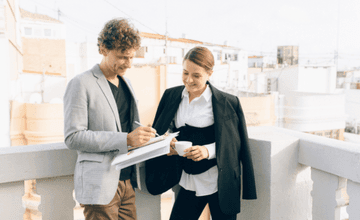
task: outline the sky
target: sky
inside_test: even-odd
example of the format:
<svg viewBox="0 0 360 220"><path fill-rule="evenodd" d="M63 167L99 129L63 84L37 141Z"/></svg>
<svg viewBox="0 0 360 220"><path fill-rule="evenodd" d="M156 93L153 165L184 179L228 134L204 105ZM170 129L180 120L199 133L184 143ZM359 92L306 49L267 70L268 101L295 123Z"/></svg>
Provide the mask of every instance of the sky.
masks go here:
<svg viewBox="0 0 360 220"><path fill-rule="evenodd" d="M80 0L19 0L20 7L31 12L35 12L57 18L59 9L61 13L59 19L67 25L67 40L78 42L96 42L97 36L106 21L116 17L127 17L140 31L165 35L166 31L170 37L179 38L185 34L186 38L205 42L221 44L227 41L230 46L238 47L247 51L249 55L260 55L269 56L275 60L276 56L277 46L292 45L299 46L300 63L308 63L321 65L335 63L334 58L335 51L339 51L338 69L343 70L360 67L360 0L304 0L300 1L278 0L224 0L220 1L208 0L183 0L179 1L171 0L94 0L90 1Z"/></svg>

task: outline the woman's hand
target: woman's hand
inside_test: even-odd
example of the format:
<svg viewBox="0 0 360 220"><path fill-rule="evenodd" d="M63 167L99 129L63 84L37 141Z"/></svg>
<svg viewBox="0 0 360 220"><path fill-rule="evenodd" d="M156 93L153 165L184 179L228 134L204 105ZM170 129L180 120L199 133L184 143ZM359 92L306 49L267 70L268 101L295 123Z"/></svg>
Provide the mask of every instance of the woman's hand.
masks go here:
<svg viewBox="0 0 360 220"><path fill-rule="evenodd" d="M177 139L175 138L174 137L170 143L170 153L167 154L167 156L178 155L177 151L175 149L175 142L177 142Z"/></svg>
<svg viewBox="0 0 360 220"><path fill-rule="evenodd" d="M193 146L183 151L187 153L182 157L186 157L188 159L192 159L194 161L200 161L209 157L209 153L207 148L204 146L200 146L196 145L198 146Z"/></svg>

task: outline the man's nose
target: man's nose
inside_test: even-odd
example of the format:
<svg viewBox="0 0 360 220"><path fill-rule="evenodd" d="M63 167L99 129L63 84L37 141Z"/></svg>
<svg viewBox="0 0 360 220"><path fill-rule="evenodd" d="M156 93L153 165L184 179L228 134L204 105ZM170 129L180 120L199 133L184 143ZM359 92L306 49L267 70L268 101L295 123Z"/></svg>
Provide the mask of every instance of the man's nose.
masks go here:
<svg viewBox="0 0 360 220"><path fill-rule="evenodd" d="M125 62L125 67L127 68L131 68L131 60L130 59L126 59Z"/></svg>

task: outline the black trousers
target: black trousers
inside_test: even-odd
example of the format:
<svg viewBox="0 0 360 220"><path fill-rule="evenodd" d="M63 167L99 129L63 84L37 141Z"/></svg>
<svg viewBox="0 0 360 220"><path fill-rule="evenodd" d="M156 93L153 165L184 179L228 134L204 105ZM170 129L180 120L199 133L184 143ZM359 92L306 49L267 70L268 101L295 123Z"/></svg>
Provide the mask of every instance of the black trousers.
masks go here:
<svg viewBox="0 0 360 220"><path fill-rule="evenodd" d="M177 197L171 213L170 220L198 220L201 214L207 203L209 203L209 206L211 214L212 220L236 220L236 214L232 215L227 215L222 212L219 205L218 194L217 192L213 194L206 196L197 197L194 191L188 191L181 187L180 191Z"/></svg>

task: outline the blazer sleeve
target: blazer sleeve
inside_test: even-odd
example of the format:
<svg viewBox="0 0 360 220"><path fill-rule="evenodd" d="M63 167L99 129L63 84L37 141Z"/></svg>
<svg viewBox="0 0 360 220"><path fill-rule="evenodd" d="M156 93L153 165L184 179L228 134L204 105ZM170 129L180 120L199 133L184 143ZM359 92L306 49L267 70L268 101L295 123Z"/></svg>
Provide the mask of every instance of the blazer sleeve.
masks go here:
<svg viewBox="0 0 360 220"><path fill-rule="evenodd" d="M168 90L165 90L164 94L163 94L157 109L155 117L153 123L153 128L155 128L160 135L164 134L167 130L167 128L159 127L157 124L160 118L160 116L165 107L166 103L169 101L168 98Z"/></svg>
<svg viewBox="0 0 360 220"><path fill-rule="evenodd" d="M243 199L257 199L254 172L252 160L248 138L247 131L246 123L243 111L242 110L239 99L236 96L237 102L237 113L239 120L239 127L238 127L241 143L241 147L239 155L240 160L242 164L243 170L242 168L243 188Z"/></svg>
<svg viewBox="0 0 360 220"><path fill-rule="evenodd" d="M89 130L89 121L88 119L90 110L97 111L94 109L89 109L89 98L87 85L78 77L75 77L69 82L64 95L64 129L65 143L68 148L72 150L76 150L88 152L104 152L117 150L121 153L125 153L128 152L127 147L127 133L114 131L95 131ZM102 115L102 112L98 113Z"/></svg>
<svg viewBox="0 0 360 220"><path fill-rule="evenodd" d="M165 192L171 188L178 183L181 177L182 167L179 156L170 156L164 155L146 161L146 166L145 170L146 174L145 181L148 191L153 195L157 195ZM166 132L168 128L162 127L162 120L164 120L162 112L166 109L166 104L169 100L169 92L170 91L166 90L163 95L159 104L154 121L153 127L157 130L160 135Z"/></svg>

